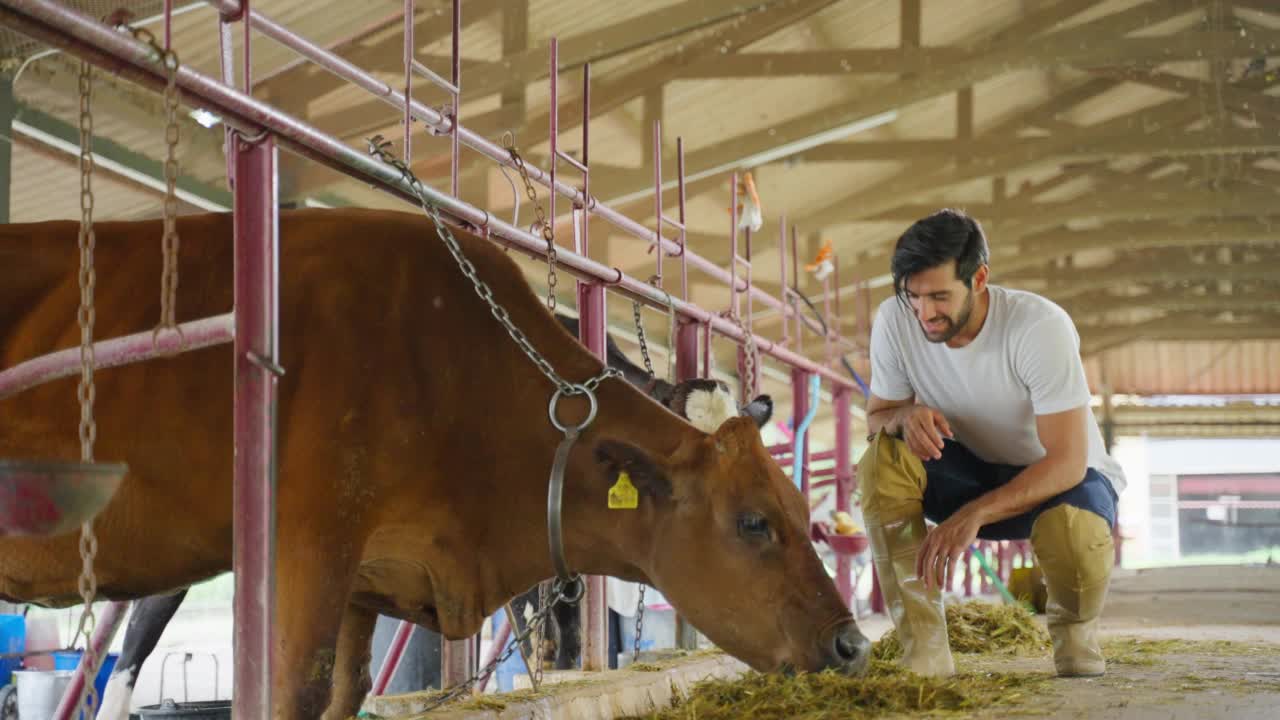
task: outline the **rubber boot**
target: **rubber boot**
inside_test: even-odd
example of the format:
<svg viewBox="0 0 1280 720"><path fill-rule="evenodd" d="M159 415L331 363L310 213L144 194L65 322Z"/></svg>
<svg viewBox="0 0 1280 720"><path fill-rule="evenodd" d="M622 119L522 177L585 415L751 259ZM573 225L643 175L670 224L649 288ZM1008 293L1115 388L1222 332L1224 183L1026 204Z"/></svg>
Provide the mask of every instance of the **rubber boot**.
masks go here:
<svg viewBox="0 0 1280 720"><path fill-rule="evenodd" d="M1066 505L1059 505L1041 514L1033 524L1031 536L1032 547L1043 572L1047 588L1047 623L1053 643L1055 666L1059 677L1095 677L1105 674L1105 661L1098 641L1097 624L1105 599L1114 562L1114 549L1110 527L1105 519L1093 512Z"/></svg>
<svg viewBox="0 0 1280 720"><path fill-rule="evenodd" d="M933 676L952 675L955 669L947 635L945 615L940 588L926 589L916 572L916 558L926 533L921 501L926 480L922 464L909 450L905 443L880 432L859 462L858 481L862 494L863 514L884 601L898 634L903 650L902 665L917 674Z"/></svg>

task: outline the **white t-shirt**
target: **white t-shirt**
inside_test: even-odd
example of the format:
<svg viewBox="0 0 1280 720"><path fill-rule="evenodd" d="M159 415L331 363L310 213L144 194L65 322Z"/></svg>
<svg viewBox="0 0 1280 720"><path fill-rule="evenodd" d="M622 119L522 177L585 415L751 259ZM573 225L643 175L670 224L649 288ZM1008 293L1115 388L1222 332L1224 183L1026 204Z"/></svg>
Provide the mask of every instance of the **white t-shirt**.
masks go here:
<svg viewBox="0 0 1280 720"><path fill-rule="evenodd" d="M1042 459L1046 453L1038 438L1034 416L1055 413L1088 404L1091 397L1079 352L1079 336L1069 315L1052 301L1033 293L988 284L990 302L987 317L976 339L962 348L950 348L944 343L929 343L909 305L892 296L881 304L871 330L871 392L887 401L904 400L914 394L917 402L939 410L947 419L956 439L986 462L1024 466ZM1105 475L1118 495L1127 484L1122 468L1106 451L1096 419L1090 412L1087 465Z"/></svg>

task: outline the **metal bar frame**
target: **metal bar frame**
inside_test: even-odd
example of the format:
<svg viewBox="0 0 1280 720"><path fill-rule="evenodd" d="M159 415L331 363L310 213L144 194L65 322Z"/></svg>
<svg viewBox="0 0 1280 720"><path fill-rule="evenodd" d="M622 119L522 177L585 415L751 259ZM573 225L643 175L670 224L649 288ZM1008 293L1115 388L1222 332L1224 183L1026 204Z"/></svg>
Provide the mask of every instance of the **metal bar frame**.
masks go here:
<svg viewBox="0 0 1280 720"><path fill-rule="evenodd" d="M275 162L276 144L416 204L417 196L394 170L233 87L229 54L225 55L222 83L185 67L178 71L179 94L184 103L207 107L221 114L229 132L260 138L255 145L231 140L227 173L236 190L237 254L253 252L272 267L241 283L238 259L236 327L237 391L254 402L237 405L237 445L245 448L243 469L237 461L237 492L244 492L245 509L254 520L236 531L257 539L254 551L237 558L237 574L255 572L261 582L243 585L258 588L258 607L236 607L248 624L256 620L263 626L255 635L237 629L237 650L255 640L257 662L237 662L237 687L241 688L237 717L269 707L271 578L273 526L275 380L269 370L275 358L276 189ZM747 337L735 324L688 302L687 269L690 264L715 278L728 281L737 310L740 294L747 294L749 322L752 301L757 299L801 323L801 314L750 284L750 256L741 261L736 252L736 173L734 177L734 264L727 272L685 248L683 145L678 139L681 214L678 223L660 214L654 232L594 200L585 177L581 192L555 180L555 159L564 159L587 174L586 122L582 164L554 151L550 174L530 166L529 177L551 188L552 219L556 194L573 199L573 224L583 235L584 253L559 252L562 266L603 298L604 284L652 307L666 308L666 297L658 290L586 256L587 213L593 213L660 248L662 254L678 254L682 259L682 298L673 302L680 321L676 362L683 376L696 369L697 330L705 331L704 366L710 372L710 340L712 331L741 345ZM422 120L435 134L451 133L453 145L453 197L426 187L426 198L439 206L448 221L536 257L546 255L541 240L457 199L457 154L460 141L503 164L512 164L504 149L464 129L457 120L458 93L454 93L454 118L444 117L345 61L305 40L249 7L248 0L209 0L222 14L222 47L229 47L229 21L240 16L245 21L244 85L251 88L249 32L254 28L404 110L407 118ZM0 10L0 22L155 90L164 86L164 76L150 48L52 0L7 0ZM838 388L853 387L846 378L776 343L755 337L759 351L793 367L793 372L818 373ZM120 364L148 359L150 355L129 346L127 337L98 342L102 359ZM196 321L207 334L203 347L231 340L222 317ZM66 371L47 357L38 359L41 372L12 387L15 392ZM460 90L460 9L454 4L453 90ZM664 222L680 229L680 243L661 237ZM604 309L590 295L582 308L589 314ZM741 285L735 275L739 262L748 268ZM255 485L246 480L251 471L263 479ZM584 96L589 90L589 75L584 71ZM410 56L406 78L416 70ZM411 31L412 13L403 16ZM661 172L657 176L660 209ZM250 592L236 594L247 602ZM795 244L792 228L793 274Z"/></svg>

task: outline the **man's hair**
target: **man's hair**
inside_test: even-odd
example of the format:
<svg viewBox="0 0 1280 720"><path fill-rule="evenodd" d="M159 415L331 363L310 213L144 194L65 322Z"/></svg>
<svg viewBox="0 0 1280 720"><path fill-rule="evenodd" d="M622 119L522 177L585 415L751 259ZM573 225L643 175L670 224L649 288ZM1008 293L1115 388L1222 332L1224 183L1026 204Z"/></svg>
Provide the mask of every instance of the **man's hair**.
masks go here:
<svg viewBox="0 0 1280 720"><path fill-rule="evenodd" d="M988 263L989 254L986 238L979 223L961 210L942 209L910 226L897 241L891 261L891 270L895 294L901 299L905 280L915 274L944 264L956 260L956 275L968 288L972 288L972 278L981 265Z"/></svg>

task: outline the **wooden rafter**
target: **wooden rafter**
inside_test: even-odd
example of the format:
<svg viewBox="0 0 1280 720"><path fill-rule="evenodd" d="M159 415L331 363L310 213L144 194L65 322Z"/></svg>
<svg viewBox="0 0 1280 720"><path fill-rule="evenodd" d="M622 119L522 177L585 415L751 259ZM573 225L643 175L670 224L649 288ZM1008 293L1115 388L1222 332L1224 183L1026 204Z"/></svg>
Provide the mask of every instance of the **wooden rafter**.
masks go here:
<svg viewBox="0 0 1280 720"><path fill-rule="evenodd" d="M1133 8L1065 30L1034 39L1024 37L994 45L983 44L941 72L927 74L910 83L891 82L880 92L865 93L860 97L729 139L689 154L688 165L692 173L732 167L756 155L808 139L816 135L972 85L1017 69L1057 66L1056 61L1041 63L1037 58L1050 55L1056 60L1094 56L1111 61L1131 55L1131 51L1111 47L1108 42L1134 29L1197 8L1197 3L1187 0L1151 0ZM1169 53L1194 56L1195 50L1166 43L1141 43L1147 58L1170 58ZM625 195L642 186L642 179L638 173L631 185L601 191L602 200ZM1041 27L1041 14L1052 13L1058 19L1061 11L1051 6L1021 21Z"/></svg>
<svg viewBox="0 0 1280 720"><path fill-rule="evenodd" d="M1127 251L1146 248L1188 247L1212 244L1280 247L1280 214L1269 223L1253 218L1208 220L1181 225L1164 222L1134 221L1111 223L1100 228L1080 231L1058 230L1027 238L1016 246L1004 245L1008 249L1000 253L993 252L993 276L998 278L1017 277L1020 272L1040 267L1053 260L1076 252L1098 249L1123 249Z"/></svg>
<svg viewBox="0 0 1280 720"><path fill-rule="evenodd" d="M878 161L919 161L933 163L947 163L970 157L996 156L1006 153L1037 159L1055 158L1064 161L1082 161L1144 155L1175 157L1189 155L1242 153L1260 153L1280 151L1280 135L1271 129L1251 129L1232 127L1221 130L1190 133L1172 129L1154 133L1129 136L1118 136L1094 141L1056 137L994 138L967 140L903 140L838 143L817 148L792 159L812 163L840 163Z"/></svg>
<svg viewBox="0 0 1280 720"><path fill-rule="evenodd" d="M1265 312L1280 313L1280 289L1260 292L1216 294L1192 294L1181 288L1167 288L1159 287L1140 295L1092 294L1063 303L1063 308L1075 318L1122 310L1141 309L1168 312L1223 312L1246 313Z"/></svg>
<svg viewBox="0 0 1280 720"><path fill-rule="evenodd" d="M1247 322L1228 323L1221 321L1210 322L1200 313L1174 313L1155 320L1133 325L1088 326L1079 329L1081 340L1081 355L1088 356L1137 341L1231 341L1251 339L1280 339L1280 314L1257 314Z"/></svg>
<svg viewBox="0 0 1280 720"><path fill-rule="evenodd" d="M776 53L745 53L689 67L679 76L683 79L715 79L868 74L916 73L941 71L966 56L961 49L952 47L918 48L859 49ZM1236 33L1221 31L1204 31L1167 38L1128 38L1116 41L1105 50L1095 47L1088 49L1088 53L1065 47L1054 47L1060 54L1041 54L1024 62L1031 68L1070 64L1086 70L1130 63L1154 63L1197 58L1197 52L1207 47L1228 56L1244 56L1252 52L1267 54L1275 51L1277 32L1257 31L1248 39L1243 39Z"/></svg>
<svg viewBox="0 0 1280 720"><path fill-rule="evenodd" d="M1272 283L1277 281L1274 268L1280 257L1273 254L1268 261L1251 263L1197 263L1184 258L1171 258L1155 261L1150 259L1132 260L1070 273L1045 273L1030 279L1045 280L1054 278L1058 281L1041 291L1056 301L1065 301L1088 292L1105 290L1135 283L1178 283L1211 280L1248 281Z"/></svg>
<svg viewBox="0 0 1280 720"><path fill-rule="evenodd" d="M780 0L764 10L745 16L723 31L710 34L675 48L645 67L625 69L595 80L591 91L592 115L601 115L616 109L677 77L682 67L709 57L720 57L769 36L806 18L832 4L836 0ZM511 129L518 141L527 145L543 142L549 125L549 112L543 111L515 128L509 128L499 111L491 111L462 121L465 126L481 135L494 136L505 129ZM559 120L562 133L577 128L581 121L580 100L576 99L561 103ZM592 192L604 198L604 192ZM636 177L646 175L641 169Z"/></svg>

